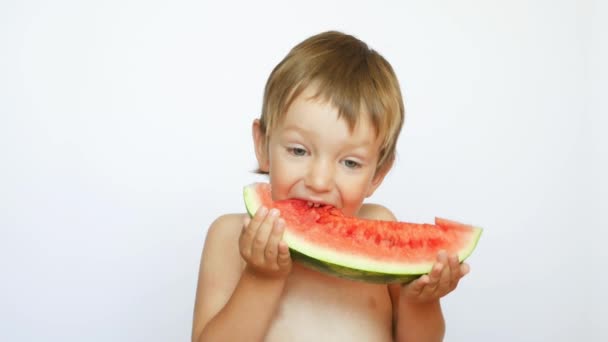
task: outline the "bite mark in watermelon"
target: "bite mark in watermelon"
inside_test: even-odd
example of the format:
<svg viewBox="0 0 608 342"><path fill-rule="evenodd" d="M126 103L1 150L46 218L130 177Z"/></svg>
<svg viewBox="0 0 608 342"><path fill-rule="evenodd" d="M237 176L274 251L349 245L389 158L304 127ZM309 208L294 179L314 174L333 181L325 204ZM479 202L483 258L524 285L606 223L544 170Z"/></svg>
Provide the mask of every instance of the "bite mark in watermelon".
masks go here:
<svg viewBox="0 0 608 342"><path fill-rule="evenodd" d="M286 224L283 239L289 247L292 258L312 268L325 273L348 279L379 283L406 283L430 272L440 250L446 250L449 255L457 254L460 262L464 261L474 250L483 229L436 217L435 224L421 224L401 222L370 220L344 216L340 210L329 206L317 207L309 207L305 201L295 200L272 201L269 183L254 183L244 188L244 198L248 213L251 217L262 206L279 209Z"/></svg>

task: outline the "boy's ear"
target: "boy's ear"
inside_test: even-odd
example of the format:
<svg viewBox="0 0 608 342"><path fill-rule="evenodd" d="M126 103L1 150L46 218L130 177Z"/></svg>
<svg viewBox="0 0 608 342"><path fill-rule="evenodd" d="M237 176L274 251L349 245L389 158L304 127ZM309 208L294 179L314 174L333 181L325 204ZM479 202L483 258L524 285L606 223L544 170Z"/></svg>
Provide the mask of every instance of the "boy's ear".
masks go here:
<svg viewBox="0 0 608 342"><path fill-rule="evenodd" d="M394 159L394 158L390 160L387 160L385 164L381 169L377 170L376 174L373 177L369 188L367 192L366 197L370 197L380 185L392 167Z"/></svg>
<svg viewBox="0 0 608 342"><path fill-rule="evenodd" d="M262 130L261 125L259 119L254 119L252 127L252 133L253 137L256 156L258 163L260 171L265 172L269 172L269 166L267 146L266 138L265 134Z"/></svg>

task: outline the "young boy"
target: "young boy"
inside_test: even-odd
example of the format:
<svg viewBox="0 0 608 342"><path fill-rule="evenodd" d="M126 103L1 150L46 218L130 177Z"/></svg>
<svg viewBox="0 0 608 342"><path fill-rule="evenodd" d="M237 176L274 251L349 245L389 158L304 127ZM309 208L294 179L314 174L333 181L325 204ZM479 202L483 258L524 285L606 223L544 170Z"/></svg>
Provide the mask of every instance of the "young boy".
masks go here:
<svg viewBox="0 0 608 342"><path fill-rule="evenodd" d="M457 257L440 252L432 271L407 285L382 285L344 280L310 270L291 260L288 247L281 239L285 225L278 212L261 208L251 220L247 214L230 214L219 217L209 228L202 257L195 305L192 341L360 341L365 342L398 341L441 341L445 328L439 299L455 289L459 281L468 271L468 265L458 263ZM327 32L312 37L297 45L272 72L266 86L261 118L253 121L253 139L260 172L268 173L274 200L297 198L308 201L310 205L333 205L349 215L372 219L395 220L393 214L382 206L362 202L376 190L391 167L395 156L395 148L404 118L404 107L397 79L389 63L381 56L355 37L336 32Z"/></svg>

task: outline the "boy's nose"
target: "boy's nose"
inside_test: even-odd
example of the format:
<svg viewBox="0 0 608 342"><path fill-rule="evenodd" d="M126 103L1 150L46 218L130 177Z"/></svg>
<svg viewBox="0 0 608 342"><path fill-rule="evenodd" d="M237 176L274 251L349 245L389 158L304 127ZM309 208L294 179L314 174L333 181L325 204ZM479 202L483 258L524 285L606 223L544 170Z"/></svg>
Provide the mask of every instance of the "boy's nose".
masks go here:
<svg viewBox="0 0 608 342"><path fill-rule="evenodd" d="M311 165L307 173L305 180L305 185L311 190L318 193L330 191L333 183L333 169L331 163L321 160L315 160Z"/></svg>

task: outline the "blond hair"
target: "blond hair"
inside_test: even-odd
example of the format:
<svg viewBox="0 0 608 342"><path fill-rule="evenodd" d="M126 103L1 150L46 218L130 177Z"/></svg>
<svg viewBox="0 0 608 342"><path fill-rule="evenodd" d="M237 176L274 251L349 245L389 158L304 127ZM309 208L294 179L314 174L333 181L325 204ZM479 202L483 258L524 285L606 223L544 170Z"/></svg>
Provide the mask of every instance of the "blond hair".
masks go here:
<svg viewBox="0 0 608 342"><path fill-rule="evenodd" d="M339 116L345 119L350 129L353 129L362 113L367 113L375 129L376 137L382 139L376 172L385 167L390 167L395 157L397 140L404 120L404 106L398 80L391 66L381 55L353 36L334 31L329 31L308 38L293 48L288 54L274 69L270 75L265 88L260 124L267 145L271 129L279 123L293 101L309 86L314 85L317 91L314 97L327 101L338 109Z"/></svg>

